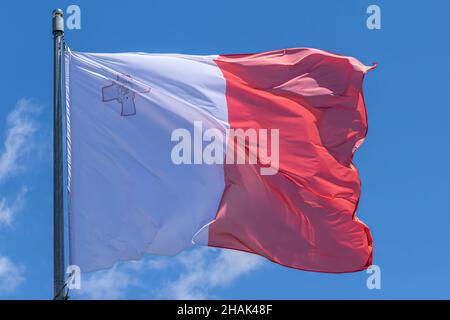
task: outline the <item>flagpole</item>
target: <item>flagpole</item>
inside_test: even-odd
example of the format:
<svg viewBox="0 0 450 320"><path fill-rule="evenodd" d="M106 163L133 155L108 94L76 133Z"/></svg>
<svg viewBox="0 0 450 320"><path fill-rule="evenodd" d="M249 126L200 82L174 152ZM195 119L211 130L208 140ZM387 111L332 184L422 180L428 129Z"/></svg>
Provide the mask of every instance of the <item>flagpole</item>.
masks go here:
<svg viewBox="0 0 450 320"><path fill-rule="evenodd" d="M63 200L63 176L62 153L62 113L61 78L62 43L64 35L64 24L63 11L60 9L55 9L52 14L52 28L54 47L53 65L54 65L53 102L53 217L54 273L54 300L61 300L65 298L64 288L65 284L64 241L64 223Z"/></svg>

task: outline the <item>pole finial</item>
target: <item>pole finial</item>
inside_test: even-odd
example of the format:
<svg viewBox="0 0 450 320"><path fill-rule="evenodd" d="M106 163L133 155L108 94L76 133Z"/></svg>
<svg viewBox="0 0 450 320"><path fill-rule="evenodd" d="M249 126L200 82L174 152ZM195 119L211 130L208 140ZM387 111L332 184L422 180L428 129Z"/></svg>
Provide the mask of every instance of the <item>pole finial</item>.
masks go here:
<svg viewBox="0 0 450 320"><path fill-rule="evenodd" d="M52 14L53 20L52 18L53 24L53 31L52 31L54 35L59 34L63 34L64 32L64 20L63 15L64 17L63 11L60 9L58 8L54 10Z"/></svg>

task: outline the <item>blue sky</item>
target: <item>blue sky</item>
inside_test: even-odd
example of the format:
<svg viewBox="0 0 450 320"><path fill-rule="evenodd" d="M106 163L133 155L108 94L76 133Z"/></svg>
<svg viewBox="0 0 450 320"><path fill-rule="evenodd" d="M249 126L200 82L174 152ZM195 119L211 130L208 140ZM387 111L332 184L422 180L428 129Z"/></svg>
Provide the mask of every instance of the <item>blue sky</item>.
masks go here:
<svg viewBox="0 0 450 320"><path fill-rule="evenodd" d="M202 54L255 52L288 47L313 47L353 56L367 64L377 61L380 65L365 78L365 93L369 122L369 135L354 159L362 178L362 195L357 215L371 227L375 245L374 263L381 267L381 290L367 290L365 272L336 275L305 272L282 267L251 255L209 249L196 249L172 258L147 257L139 262L118 264L111 270L83 277L83 291L73 294L73 298L132 298L143 299L166 298L284 299L409 298L450 298L450 255L448 234L450 230L450 207L448 199L449 118L448 87L448 22L449 2L436 0L418 3L411 1L318 0L314 1L130 1L118 3L99 1L30 1L0 2L1 61L0 156L0 298L47 299L52 296L52 180L51 158L52 58L51 12L56 6L65 10L71 3L81 7L81 30L66 30L66 38L72 50L98 52L139 51ZM382 30L368 30L366 8L371 4L380 5L382 15Z"/></svg>

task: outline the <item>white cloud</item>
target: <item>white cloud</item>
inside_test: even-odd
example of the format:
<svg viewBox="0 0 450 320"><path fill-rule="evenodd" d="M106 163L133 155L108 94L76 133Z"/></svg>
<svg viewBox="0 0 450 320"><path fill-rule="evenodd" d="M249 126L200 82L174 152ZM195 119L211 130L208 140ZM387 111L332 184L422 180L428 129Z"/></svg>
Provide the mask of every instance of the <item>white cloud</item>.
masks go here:
<svg viewBox="0 0 450 320"><path fill-rule="evenodd" d="M28 99L20 99L17 103L13 110L8 114L6 122L6 134L4 144L0 152L0 182L11 176L21 169L21 163L26 155L33 150L34 145L33 136L37 129L37 124L33 117L39 111L39 107L38 107Z"/></svg>
<svg viewBox="0 0 450 320"><path fill-rule="evenodd" d="M12 219L15 213L23 209L25 201L25 196L27 192L27 187L22 187L16 196L15 200L11 203L9 203L5 196L0 199L0 225L11 225Z"/></svg>
<svg viewBox="0 0 450 320"><path fill-rule="evenodd" d="M170 261L167 259L161 258L157 258L155 259L149 259L145 261L145 268L148 270L158 271L166 269L170 267Z"/></svg>
<svg viewBox="0 0 450 320"><path fill-rule="evenodd" d="M138 284L138 275L141 271L140 262L128 262L130 263L115 266L108 270L104 270L89 274L90 275L82 274L81 283L81 291L73 291L73 293L80 294L89 299L106 299L110 300L115 299L121 299L125 297L126 290L130 287Z"/></svg>
<svg viewBox="0 0 450 320"><path fill-rule="evenodd" d="M262 266L264 259L255 255L238 251L228 250L222 250L216 259L208 267L209 269L207 273L209 287L220 287L227 286L232 282L238 278Z"/></svg>
<svg viewBox="0 0 450 320"><path fill-rule="evenodd" d="M20 99L12 110L8 115L6 119L6 128L5 139L2 146L0 146L0 183L4 182L15 175L23 169L24 161L28 159L27 157L35 147L34 136L37 130L37 123L34 118L40 108L27 99ZM5 292L12 292L25 280L24 275L24 267L13 263L7 256L0 256L0 293ZM15 215L18 211L22 210L25 204L25 196L27 192L27 188L23 185L16 194L13 200L9 200L6 196L2 195L0 199L0 226L11 224Z"/></svg>
<svg viewBox="0 0 450 320"><path fill-rule="evenodd" d="M37 132L38 126L35 119L36 113L40 111L39 107L28 99L20 99L16 104L12 111L8 115L6 119L6 128L5 139L0 149L0 183L12 177L24 168L24 162L28 159L31 152L35 150L35 133ZM23 209L25 201L25 196L27 192L27 188L23 186L15 196L15 200L10 200L3 196L0 197L0 225L11 225L14 214Z"/></svg>
<svg viewBox="0 0 450 320"><path fill-rule="evenodd" d="M224 287L229 285L240 277L262 266L263 262L263 258L251 254L230 250L217 250L211 255L210 249L203 248L185 253L179 256L178 260L185 271L175 280L168 283L166 288L162 291L162 295L175 299L206 299L210 297L210 291L215 288Z"/></svg>
<svg viewBox="0 0 450 320"><path fill-rule="evenodd" d="M258 256L231 250L206 248L200 248L184 252L174 257L153 257L133 262L120 263L111 269L88 274L82 274L81 290L72 291L72 295L78 295L83 298L94 299L122 299L127 297L127 291L145 288L147 284L143 281L149 273L158 281L151 283L152 287L159 288L151 291L155 296L151 297L140 295L145 298L180 299L206 299L216 297L210 293L215 289L228 286L234 281L248 273L262 266L264 259Z"/></svg>
<svg viewBox="0 0 450 320"><path fill-rule="evenodd" d="M0 255L0 293L11 292L15 290L25 279L23 275L24 269L22 266L14 264L9 258Z"/></svg>

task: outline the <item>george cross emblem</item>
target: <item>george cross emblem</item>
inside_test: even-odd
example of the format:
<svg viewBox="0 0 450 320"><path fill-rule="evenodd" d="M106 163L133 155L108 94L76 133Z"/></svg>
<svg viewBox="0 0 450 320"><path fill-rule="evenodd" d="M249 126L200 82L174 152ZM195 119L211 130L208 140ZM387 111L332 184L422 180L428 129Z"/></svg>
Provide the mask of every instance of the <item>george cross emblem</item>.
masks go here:
<svg viewBox="0 0 450 320"><path fill-rule="evenodd" d="M112 82L112 84L108 86L102 88L102 102L116 101L121 104L121 116L131 116L136 114L135 99L136 93L145 93L150 92L151 89L133 80L133 78L129 75L117 75L117 80Z"/></svg>

